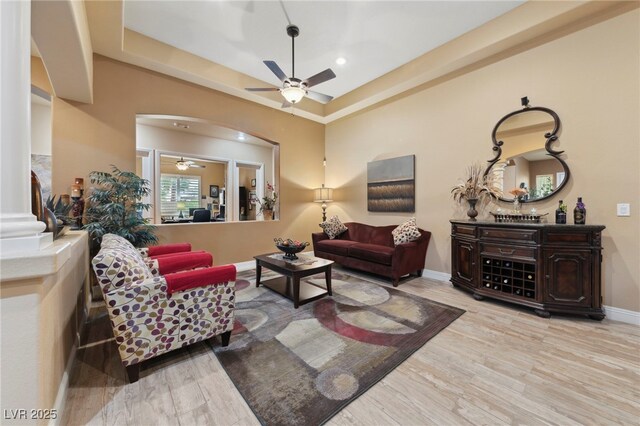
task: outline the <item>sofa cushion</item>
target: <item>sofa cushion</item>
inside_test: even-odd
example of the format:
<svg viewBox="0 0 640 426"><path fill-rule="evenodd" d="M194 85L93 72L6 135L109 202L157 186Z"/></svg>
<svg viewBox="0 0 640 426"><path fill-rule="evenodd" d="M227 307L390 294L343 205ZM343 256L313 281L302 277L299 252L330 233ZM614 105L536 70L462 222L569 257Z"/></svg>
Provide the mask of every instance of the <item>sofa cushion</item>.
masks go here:
<svg viewBox="0 0 640 426"><path fill-rule="evenodd" d="M382 245L390 247L394 247L392 232L396 227L395 225L379 226L374 226L353 222L344 223L349 231L339 237L342 239L348 239L362 243Z"/></svg>
<svg viewBox="0 0 640 426"><path fill-rule="evenodd" d="M321 223L320 226L328 237L331 239L333 239L344 232L347 231L347 227L340 221L337 215L335 215L325 222Z"/></svg>
<svg viewBox="0 0 640 426"><path fill-rule="evenodd" d="M353 245L358 243L353 241L347 240L334 239L332 240L323 240L316 243L314 249L316 250L341 256L348 256L348 248Z"/></svg>
<svg viewBox="0 0 640 426"><path fill-rule="evenodd" d="M381 264L391 265L394 249L390 247L374 244L356 243L348 247L348 255L352 257Z"/></svg>
<svg viewBox="0 0 640 426"><path fill-rule="evenodd" d="M420 238L421 234L416 224L415 217L408 220L393 230L392 233L395 245L414 241Z"/></svg>

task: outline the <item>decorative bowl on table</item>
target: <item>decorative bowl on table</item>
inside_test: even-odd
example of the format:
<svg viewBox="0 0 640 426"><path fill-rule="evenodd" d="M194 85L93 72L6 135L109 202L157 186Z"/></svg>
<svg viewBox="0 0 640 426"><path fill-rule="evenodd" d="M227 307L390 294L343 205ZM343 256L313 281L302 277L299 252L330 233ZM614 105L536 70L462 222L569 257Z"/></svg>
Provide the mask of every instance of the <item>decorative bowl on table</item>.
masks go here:
<svg viewBox="0 0 640 426"><path fill-rule="evenodd" d="M308 242L301 242L296 240L276 238L274 240L277 248L281 251L285 253L284 257L289 260L295 260L299 258L295 255L305 249L309 244Z"/></svg>

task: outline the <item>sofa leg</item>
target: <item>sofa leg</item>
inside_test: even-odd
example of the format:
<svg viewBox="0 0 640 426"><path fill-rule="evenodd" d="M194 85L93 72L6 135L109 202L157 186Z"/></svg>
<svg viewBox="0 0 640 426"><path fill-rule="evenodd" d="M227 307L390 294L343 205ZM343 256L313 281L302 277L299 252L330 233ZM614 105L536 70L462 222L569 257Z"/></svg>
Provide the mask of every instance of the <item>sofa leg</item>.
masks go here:
<svg viewBox="0 0 640 426"><path fill-rule="evenodd" d="M417 278L418 277L422 277L423 273L423 269L419 269L416 273Z"/></svg>
<svg viewBox="0 0 640 426"><path fill-rule="evenodd" d="M398 287L399 283L399 279L395 278L394 277L392 282L393 286L394 287Z"/></svg>
<svg viewBox="0 0 640 426"><path fill-rule="evenodd" d="M221 343L223 347L225 347L229 345L231 334L231 330L230 330L222 334L221 335Z"/></svg>
<svg viewBox="0 0 640 426"><path fill-rule="evenodd" d="M129 383L134 383L138 381L139 379L140 367L140 363L137 363L132 365L126 366L126 370L129 381Z"/></svg>

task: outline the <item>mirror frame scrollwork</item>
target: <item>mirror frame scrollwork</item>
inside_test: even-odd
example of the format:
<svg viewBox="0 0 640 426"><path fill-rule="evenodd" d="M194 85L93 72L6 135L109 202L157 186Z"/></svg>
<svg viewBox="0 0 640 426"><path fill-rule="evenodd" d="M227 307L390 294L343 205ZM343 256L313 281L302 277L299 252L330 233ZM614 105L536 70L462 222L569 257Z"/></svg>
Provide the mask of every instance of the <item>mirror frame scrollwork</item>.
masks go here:
<svg viewBox="0 0 640 426"><path fill-rule="evenodd" d="M544 134L546 141L544 146L548 155L560 162L565 172L565 177L561 184L550 193L543 197L533 199L521 200L522 203L528 203L542 201L550 198L562 190L569 180L570 176L570 171L567 163L559 156L565 151L556 151L551 146L558 138L558 133L561 124L559 116L551 109L543 107L531 107L526 105L523 109L512 112L500 119L493 129L492 134L492 139L493 145L492 149L495 153L495 157L489 160L489 164L484 174L485 176L490 173L493 166L499 161L502 154L502 147L505 141L497 140L496 135L500 125L513 116L532 111L540 111L548 114L554 119L554 127L552 131ZM505 202L512 202L514 201L503 197L499 197L499 200Z"/></svg>

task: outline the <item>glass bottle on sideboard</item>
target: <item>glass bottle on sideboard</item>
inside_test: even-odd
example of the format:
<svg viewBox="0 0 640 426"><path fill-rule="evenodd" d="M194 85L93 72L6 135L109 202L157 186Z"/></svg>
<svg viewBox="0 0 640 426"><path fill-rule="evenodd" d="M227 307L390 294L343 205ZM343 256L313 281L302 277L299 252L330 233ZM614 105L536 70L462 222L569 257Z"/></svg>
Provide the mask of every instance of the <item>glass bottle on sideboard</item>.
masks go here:
<svg viewBox="0 0 640 426"><path fill-rule="evenodd" d="M567 208L565 204L563 204L563 200L559 200L559 204L555 214L555 223L558 224L566 224L566 216L567 216L566 212Z"/></svg>
<svg viewBox="0 0 640 426"><path fill-rule="evenodd" d="M586 222L586 209L584 204L582 201L582 197L578 197L576 206L574 210L574 224L579 225L584 225Z"/></svg>

